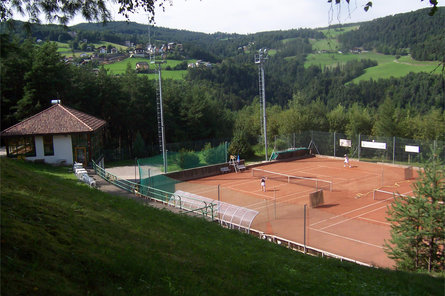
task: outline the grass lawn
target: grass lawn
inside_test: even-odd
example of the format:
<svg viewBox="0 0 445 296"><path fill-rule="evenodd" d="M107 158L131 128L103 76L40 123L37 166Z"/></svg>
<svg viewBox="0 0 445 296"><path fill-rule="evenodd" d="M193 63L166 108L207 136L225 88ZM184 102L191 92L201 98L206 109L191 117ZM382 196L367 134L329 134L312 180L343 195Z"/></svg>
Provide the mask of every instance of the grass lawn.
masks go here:
<svg viewBox="0 0 445 296"><path fill-rule="evenodd" d="M358 26L347 26L349 27L335 28L329 28L317 30L323 33L327 37L323 39L310 39L310 41L314 51L319 51L323 50L330 51L338 51L340 48L340 44L337 39L338 36L344 33L349 31L356 30L360 27Z"/></svg>
<svg viewBox="0 0 445 296"><path fill-rule="evenodd" d="M359 54L343 53L345 54L333 53L309 54L306 59L305 66L307 68L312 65L317 65L323 68L327 66L327 67L331 67L344 64L349 61L354 60L365 59L369 59L376 60L379 64L385 64L391 62L395 60L395 56L386 55L370 52L367 52Z"/></svg>
<svg viewBox="0 0 445 296"><path fill-rule="evenodd" d="M384 63L379 62L377 66L366 69L364 74L351 81L356 82L372 79L376 80L381 78L383 79L393 77L401 77L405 76L411 72L417 73L422 72L440 74L441 70L441 67L438 67L439 62L419 61L413 60L410 56L400 57L399 61L394 58L394 60Z"/></svg>
<svg viewBox="0 0 445 296"><path fill-rule="evenodd" d="M332 67L344 64L349 61L360 59L370 59L375 60L379 63L377 66L366 69L364 74L352 81L355 82L363 80L396 77L402 77L411 72L432 72L436 69L435 73L440 74L441 69L437 68L438 62L420 61L413 60L410 56L405 56L401 57L397 60L395 56L369 52L358 54L354 54L346 53L342 54L336 53L330 53L312 54L308 55L305 63L305 67L308 67L312 65L318 65L323 68L326 67Z"/></svg>
<svg viewBox="0 0 445 296"><path fill-rule="evenodd" d="M1 286L3 295L442 295L444 288L444 278L414 273L408 273L370 268L335 260L304 255L236 231L222 228L217 224L203 219L174 214L168 211L147 207L136 201L103 193L78 182L68 167L56 168L49 166L1 158Z"/></svg>
<svg viewBox="0 0 445 296"><path fill-rule="evenodd" d="M128 63L130 63L132 69L135 69L138 62L148 62L151 69L156 69L157 66L150 64L150 59L146 58L129 58L112 64L104 65L104 67L110 71L110 73L117 75L118 74L122 74L126 71ZM183 79L187 72L187 70L165 70L166 67L169 66L173 68L184 61L172 60L166 60L166 63L162 64L162 77L168 79L176 79L178 80ZM151 78L155 79L157 76L157 74L139 74L142 75L147 75ZM191 63L196 62L196 60L188 60L187 63Z"/></svg>
<svg viewBox="0 0 445 296"><path fill-rule="evenodd" d="M402 77L412 72L433 72L439 74L440 70L437 66L439 62L433 62L415 61L409 56L402 56L397 60L395 56L382 54L371 52L366 52L359 54L353 54L347 53L339 54L337 52L340 47L337 37L345 32L358 29L358 26L352 26L339 29L320 29L328 38L319 40L311 39L310 41L313 47L314 51L322 51L320 50L334 51L334 53L308 54L305 64L306 68L312 65L317 65L321 67L332 67L344 64L349 61L359 59L372 59L378 62L377 66L366 69L364 74L356 78L351 82L358 82L364 80L397 77Z"/></svg>
<svg viewBox="0 0 445 296"><path fill-rule="evenodd" d="M336 38L340 35L350 31L356 30L360 29L358 25L348 25L350 26L346 26L339 28L326 28L320 29L317 31L324 33L324 35L328 38Z"/></svg>
<svg viewBox="0 0 445 296"><path fill-rule="evenodd" d="M53 42L56 43L58 50L57 48L57 52L62 53L60 54L67 52L72 52L72 51L68 43L57 42Z"/></svg>
<svg viewBox="0 0 445 296"><path fill-rule="evenodd" d="M162 79L167 79L180 80L184 79L187 73L187 70L173 70L165 71L167 70L162 70ZM157 79L158 75L159 74L139 74L142 75L148 75L150 79Z"/></svg>
<svg viewBox="0 0 445 296"><path fill-rule="evenodd" d="M325 39L311 39L310 42L314 51L319 51L323 50L330 51L337 51L340 49L340 45L337 39L334 39L329 38Z"/></svg>
<svg viewBox="0 0 445 296"><path fill-rule="evenodd" d="M58 48L58 52L63 56L68 57L72 57L73 53L69 44L60 42L54 42L57 44ZM97 48L103 46L107 46L110 44L114 47L115 47L119 50L125 50L128 48L125 46L109 42L101 42L99 43L93 43L96 49ZM84 53L92 56L92 52L86 52L78 50L75 51L75 56L78 57L82 54Z"/></svg>
<svg viewBox="0 0 445 296"><path fill-rule="evenodd" d="M128 47L123 45L110 42L104 41L97 43L92 43L92 46L93 44L95 48L99 48L98 47L111 45L113 47L117 48L117 50L122 51L124 51L128 49Z"/></svg>

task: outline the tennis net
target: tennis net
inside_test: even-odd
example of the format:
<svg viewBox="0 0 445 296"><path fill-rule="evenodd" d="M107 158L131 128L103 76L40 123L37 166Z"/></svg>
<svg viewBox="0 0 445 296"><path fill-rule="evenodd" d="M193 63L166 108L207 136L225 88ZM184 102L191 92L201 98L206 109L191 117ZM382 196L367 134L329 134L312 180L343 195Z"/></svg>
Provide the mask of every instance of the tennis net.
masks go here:
<svg viewBox="0 0 445 296"><path fill-rule="evenodd" d="M374 189L376 190L373 190L373 200L384 201L388 200L388 201L392 200L395 196L408 197L413 198L412 196L404 194L402 194L394 192L386 191L378 189Z"/></svg>
<svg viewBox="0 0 445 296"><path fill-rule="evenodd" d="M274 180L288 183L293 184L314 188L318 190L320 189L332 191L332 182L330 181L319 179L318 178L304 177L290 175L274 172L256 168L252 168L252 176L261 178L263 177Z"/></svg>

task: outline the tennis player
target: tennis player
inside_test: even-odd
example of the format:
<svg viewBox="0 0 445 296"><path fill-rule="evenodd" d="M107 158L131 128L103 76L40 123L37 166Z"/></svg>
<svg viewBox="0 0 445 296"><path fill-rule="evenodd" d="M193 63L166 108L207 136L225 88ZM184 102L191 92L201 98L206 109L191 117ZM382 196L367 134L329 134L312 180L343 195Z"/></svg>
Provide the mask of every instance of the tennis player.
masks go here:
<svg viewBox="0 0 445 296"><path fill-rule="evenodd" d="M266 192L266 186L265 179L266 181L265 177L262 177L261 181L261 185L262 191Z"/></svg>
<svg viewBox="0 0 445 296"><path fill-rule="evenodd" d="M351 167L348 156L347 155L346 153L344 156L344 167L348 166L350 169Z"/></svg>

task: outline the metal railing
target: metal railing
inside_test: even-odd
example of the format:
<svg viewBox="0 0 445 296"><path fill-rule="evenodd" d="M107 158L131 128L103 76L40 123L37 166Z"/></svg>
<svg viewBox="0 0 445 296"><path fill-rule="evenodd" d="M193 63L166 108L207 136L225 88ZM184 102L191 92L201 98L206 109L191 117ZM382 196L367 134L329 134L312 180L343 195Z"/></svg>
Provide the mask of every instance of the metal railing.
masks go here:
<svg viewBox="0 0 445 296"><path fill-rule="evenodd" d="M215 217L214 212L216 208L216 204L212 203L203 203L203 205L196 208L189 208L185 207L182 201L182 197L176 194L165 191L155 188L139 184L128 180L122 179L115 175L106 171L105 169L98 165L93 161L92 164L94 170L96 174L108 182L130 193L132 193L139 197L152 200L158 202L178 208L184 211L181 213L197 213L214 221ZM176 196L175 200L178 201L173 204L170 201L172 196Z"/></svg>
<svg viewBox="0 0 445 296"><path fill-rule="evenodd" d="M320 257L325 258L333 258L341 261L345 261L355 263L360 265L369 267L373 267L373 265L349 258L332 253L319 249L306 245L289 240L288 239L273 235L269 235L261 231L253 229L250 229L250 233L260 238L276 244L281 245L288 248L302 253Z"/></svg>
<svg viewBox="0 0 445 296"><path fill-rule="evenodd" d="M174 194L162 190L142 185L126 180L120 178L108 172L93 161L93 168L98 175L108 182L128 192L133 193L137 196L160 202L166 205L177 207L185 211L181 213L198 213L205 217L209 217L213 221L218 221L221 226L231 229L239 228L237 230L249 233L260 238L279 245L282 245L290 249L314 256L331 258L354 263L365 266L372 267L372 265L359 261L322 250L302 244L274 235L269 235L259 230L248 228L244 226L236 224L231 224L221 220L214 214L217 204L213 203L205 203L204 206L194 209L188 209L184 208L181 199L172 204L169 197ZM141 189L146 189L148 193L142 194Z"/></svg>

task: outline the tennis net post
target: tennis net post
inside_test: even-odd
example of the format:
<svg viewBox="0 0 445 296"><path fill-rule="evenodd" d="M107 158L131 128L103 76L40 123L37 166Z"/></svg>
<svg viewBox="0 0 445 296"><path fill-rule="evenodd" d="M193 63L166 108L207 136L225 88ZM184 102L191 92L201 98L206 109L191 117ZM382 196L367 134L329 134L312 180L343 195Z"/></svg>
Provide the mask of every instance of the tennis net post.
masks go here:
<svg viewBox="0 0 445 296"><path fill-rule="evenodd" d="M374 189L373 192L373 200L376 200L385 201L393 199L395 196L399 196L404 197L415 198L409 195L392 192L379 189Z"/></svg>

